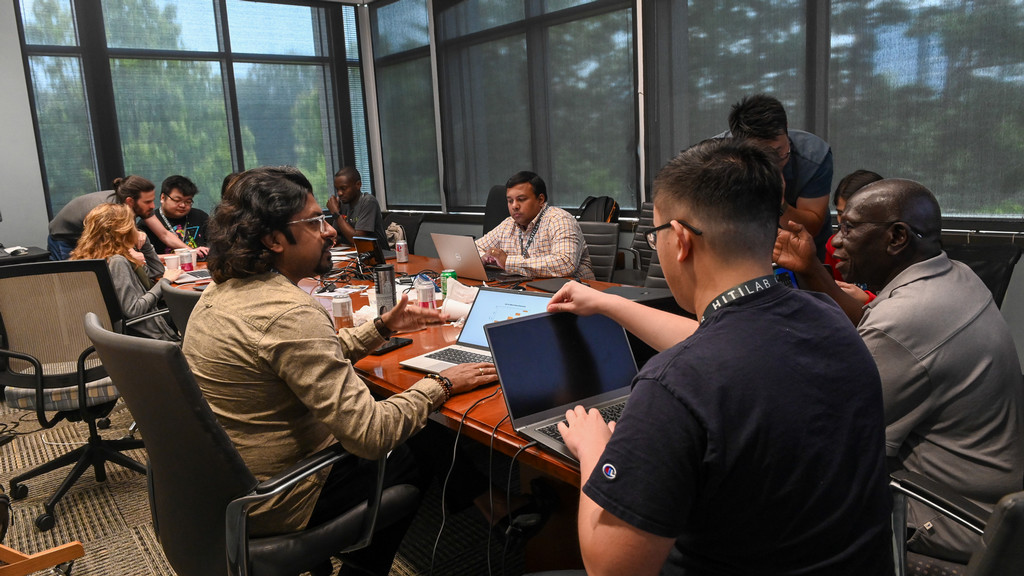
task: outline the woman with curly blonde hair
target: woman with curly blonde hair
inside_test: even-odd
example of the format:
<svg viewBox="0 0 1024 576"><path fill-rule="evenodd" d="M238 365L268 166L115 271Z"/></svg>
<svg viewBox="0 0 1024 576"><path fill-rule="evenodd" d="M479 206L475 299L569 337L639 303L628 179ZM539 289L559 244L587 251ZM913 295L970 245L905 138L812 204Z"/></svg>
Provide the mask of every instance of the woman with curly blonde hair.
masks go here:
<svg viewBox="0 0 1024 576"><path fill-rule="evenodd" d="M138 234L134 220L135 216L129 205L105 203L97 206L88 213L84 221L84 229L76 247L71 254L71 259L105 259L123 312L128 319L157 310L163 289L181 274L180 269L166 270L162 279L154 285L148 276L143 255L134 249ZM129 330L150 338L173 341L178 339L176 331L160 316L129 327Z"/></svg>

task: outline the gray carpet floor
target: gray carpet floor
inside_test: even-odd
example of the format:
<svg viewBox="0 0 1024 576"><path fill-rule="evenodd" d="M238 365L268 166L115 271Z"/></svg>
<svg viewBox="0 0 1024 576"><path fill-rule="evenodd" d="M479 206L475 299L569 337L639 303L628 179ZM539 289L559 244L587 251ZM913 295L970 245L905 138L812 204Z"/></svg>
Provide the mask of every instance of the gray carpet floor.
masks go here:
<svg viewBox="0 0 1024 576"><path fill-rule="evenodd" d="M12 503L12 525L4 544L26 553L33 553L74 540L83 542L86 555L74 563L72 573L76 576L105 575L145 575L174 576L154 533L149 513L145 477L108 463L106 482L97 483L91 471L84 475L57 506L55 527L47 532L38 532L33 521L43 511L43 503L64 479L69 469L65 468L28 481L29 495ZM488 529L482 516L473 509L447 517L439 540L442 514L440 501L441 485L435 484L427 494L422 507L401 548L391 571L392 576L449 575L522 575L523 557L520 550L505 550L502 541L491 537L488 568ZM87 438L88 430L84 424L63 422L50 429L41 429L34 414L0 405L0 434L15 434L15 439L0 448L0 481L8 492L10 478L70 450ZM111 414L111 427L100 434L107 439L125 436L132 417L122 403ZM509 472L506 461L502 472L494 477L503 484ZM144 450L128 454L139 461L145 462ZM57 574L52 569L37 574ZM513 472L513 485L519 484Z"/></svg>

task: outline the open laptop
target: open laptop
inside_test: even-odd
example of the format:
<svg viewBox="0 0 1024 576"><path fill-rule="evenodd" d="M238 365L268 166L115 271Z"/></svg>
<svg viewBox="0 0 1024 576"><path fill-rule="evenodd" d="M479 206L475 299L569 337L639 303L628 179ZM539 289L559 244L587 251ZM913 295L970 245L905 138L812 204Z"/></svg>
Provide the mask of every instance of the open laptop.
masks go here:
<svg viewBox="0 0 1024 576"><path fill-rule="evenodd" d="M511 274L499 269L485 268L473 238L469 236L430 233L436 250L444 269L453 269L459 278L466 278L483 281L508 281L525 279L526 277L516 274Z"/></svg>
<svg viewBox="0 0 1024 576"><path fill-rule="evenodd" d="M551 294L505 290L483 287L479 291L468 314L461 332L455 344L399 362L402 367L425 372L438 372L461 363L472 362L492 362L484 326L488 324L545 312Z"/></svg>
<svg viewBox="0 0 1024 576"><path fill-rule="evenodd" d="M581 316L566 313L554 314L544 313L516 320L489 325L485 328L513 428L521 435L570 459L575 460L557 430L557 424L563 421L566 411L578 405L599 409L606 420L617 420L628 396L637 368L624 328L603 315Z"/></svg>
<svg viewBox="0 0 1024 576"><path fill-rule="evenodd" d="M372 237L367 237L355 236L353 238L356 251L361 262L366 266L370 267L381 264L385 264L388 258L394 259L396 255L394 251L384 249L376 238Z"/></svg>

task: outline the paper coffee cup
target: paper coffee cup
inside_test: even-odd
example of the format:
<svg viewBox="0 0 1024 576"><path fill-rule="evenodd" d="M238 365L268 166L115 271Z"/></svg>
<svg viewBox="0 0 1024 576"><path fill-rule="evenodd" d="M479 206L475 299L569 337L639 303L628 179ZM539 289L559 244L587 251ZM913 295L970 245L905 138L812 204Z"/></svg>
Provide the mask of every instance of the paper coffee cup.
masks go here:
<svg viewBox="0 0 1024 576"><path fill-rule="evenodd" d="M176 254L172 254L164 256L164 262L165 268L171 270L177 270L180 266L180 257Z"/></svg>
<svg viewBox="0 0 1024 576"><path fill-rule="evenodd" d="M467 316L471 307L471 304L466 303L449 298L444 301L441 310L443 313L448 315L448 321L454 322Z"/></svg>

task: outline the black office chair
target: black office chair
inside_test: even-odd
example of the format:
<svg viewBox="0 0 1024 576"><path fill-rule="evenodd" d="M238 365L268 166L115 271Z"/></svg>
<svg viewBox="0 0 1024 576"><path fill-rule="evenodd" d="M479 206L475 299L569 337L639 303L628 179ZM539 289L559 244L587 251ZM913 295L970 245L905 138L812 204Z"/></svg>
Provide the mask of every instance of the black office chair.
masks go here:
<svg viewBox="0 0 1024 576"><path fill-rule="evenodd" d="M384 223L386 227L393 222L401 225L405 232L410 254L415 254L415 243L417 238L418 232L424 218L423 213L399 212L389 212L384 215Z"/></svg>
<svg viewBox="0 0 1024 576"><path fill-rule="evenodd" d="M579 224L588 248L592 266L596 279L601 281L610 282L614 271L616 257L618 250L618 223L587 221L580 221Z"/></svg>
<svg viewBox="0 0 1024 576"><path fill-rule="evenodd" d="M890 485L893 491L893 525L895 534L902 534L906 525L906 499L911 498L923 503L982 536L983 547L972 555L967 566L907 552L904 538L896 538L897 559L901 561L897 568L897 575L914 574L937 576L945 574L975 576L1003 576L1011 574L1024 574L1024 491L1003 496L991 514L944 486L921 475L904 471L892 473Z"/></svg>
<svg viewBox="0 0 1024 576"><path fill-rule="evenodd" d="M1021 256L1022 248L1010 243L996 244L951 244L943 247L949 258L965 263L980 277L992 293L995 302L1000 308L1005 296L1014 269Z"/></svg>
<svg viewBox="0 0 1024 576"><path fill-rule="evenodd" d="M309 570L316 574L329 573L331 555L367 547L375 530L388 526L414 509L420 501L419 489L410 485L398 485L382 490L385 461L379 461L377 486L372 498L331 521L299 532L259 538L248 537L247 512L254 505L280 494L319 470L354 457L336 445L307 458L263 483L251 474L202 395L181 350L172 343L117 334L103 327L94 314L85 318L85 330L141 429L149 457L149 493L153 524L165 555L178 576L269 575L295 575Z"/></svg>
<svg viewBox="0 0 1024 576"><path fill-rule="evenodd" d="M652 258L656 258L656 254L647 243L645 234L653 225L653 202L644 202L641 207L633 238L629 247L623 250L632 252L632 268L614 271L613 279L617 282L632 285L644 285L650 266Z"/></svg>
<svg viewBox="0 0 1024 576"><path fill-rule="evenodd" d="M506 197L506 189L504 185L495 185L490 189L485 207L482 234L486 235L490 231L496 227L509 216L508 207Z"/></svg>
<svg viewBox="0 0 1024 576"><path fill-rule="evenodd" d="M189 285L183 288L175 287L164 288L163 293L163 298L167 306L167 308L180 337L184 339L186 327L191 313L201 296L202 292L192 289Z"/></svg>
<svg viewBox="0 0 1024 576"><path fill-rule="evenodd" d="M62 420L86 422L89 428L88 443L10 480L10 497L20 500L28 495L27 480L72 464L73 468L54 494L44 504L44 513L35 518L35 526L43 532L54 527L54 507L85 471L92 467L98 482L106 479L105 462L111 462L144 474L145 467L120 452L144 447L142 441L132 439L110 440L101 438L98 431L118 399L118 391L95 355L82 327L82 319L86 313L94 313L106 328L123 329L124 320L106 263L102 260L72 260L35 263L0 267L0 329L4 337L0 349L0 379L7 405L34 411L41 426L50 429Z"/></svg>

